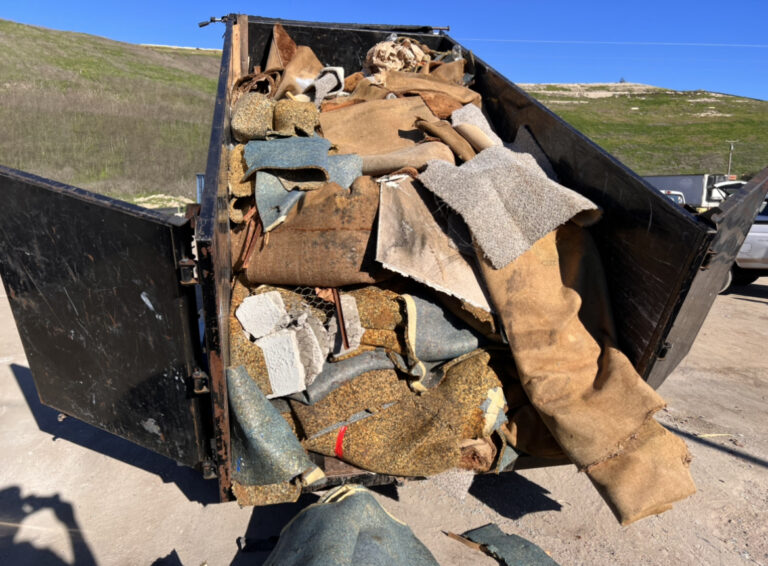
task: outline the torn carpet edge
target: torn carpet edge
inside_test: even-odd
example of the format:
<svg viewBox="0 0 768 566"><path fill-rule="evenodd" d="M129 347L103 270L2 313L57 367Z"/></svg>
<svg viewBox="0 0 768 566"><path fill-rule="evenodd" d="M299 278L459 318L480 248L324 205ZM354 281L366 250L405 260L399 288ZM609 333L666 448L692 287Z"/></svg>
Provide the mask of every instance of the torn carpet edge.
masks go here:
<svg viewBox="0 0 768 566"><path fill-rule="evenodd" d="M552 559L543 549L531 542L515 534L505 534L494 522L465 532L461 535L445 532L449 537L499 560L501 564L508 566L558 566L557 562Z"/></svg>
<svg viewBox="0 0 768 566"><path fill-rule="evenodd" d="M226 369L229 402L231 410L233 429L232 445L233 479L243 485L269 485L290 482L299 476L312 477L314 481L323 477L318 467L312 462L285 420L266 398L243 366Z"/></svg>
<svg viewBox="0 0 768 566"><path fill-rule="evenodd" d="M596 205L581 195L549 179L531 155L514 152L504 147L494 146L480 152L475 158L457 167L442 161L432 161L418 178L427 188L443 200L465 220L482 251L494 268L501 269L528 250L534 243L581 212L587 210L598 210Z"/></svg>
<svg viewBox="0 0 768 566"><path fill-rule="evenodd" d="M409 278L489 312L491 308L485 294L475 267L459 250L458 246L438 223L411 178L407 174L378 180L381 186L376 252L376 260L389 270Z"/></svg>

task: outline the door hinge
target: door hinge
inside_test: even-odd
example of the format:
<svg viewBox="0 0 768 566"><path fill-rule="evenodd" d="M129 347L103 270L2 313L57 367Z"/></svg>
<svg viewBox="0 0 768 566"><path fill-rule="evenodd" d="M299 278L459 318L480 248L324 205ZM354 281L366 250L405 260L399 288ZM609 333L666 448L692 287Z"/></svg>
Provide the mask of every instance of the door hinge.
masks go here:
<svg viewBox="0 0 768 566"><path fill-rule="evenodd" d="M198 283L196 272L196 263L192 258L183 257L178 261L179 275L179 280L182 285L194 285Z"/></svg>
<svg viewBox="0 0 768 566"><path fill-rule="evenodd" d="M211 479L215 479L218 475L216 471L216 465L211 459L205 459L201 464L201 469L203 478L207 480Z"/></svg>
<svg viewBox="0 0 768 566"><path fill-rule="evenodd" d="M203 394L210 393L210 381L209 377L205 372L198 368L193 371L191 376L193 388L193 392L196 394Z"/></svg>

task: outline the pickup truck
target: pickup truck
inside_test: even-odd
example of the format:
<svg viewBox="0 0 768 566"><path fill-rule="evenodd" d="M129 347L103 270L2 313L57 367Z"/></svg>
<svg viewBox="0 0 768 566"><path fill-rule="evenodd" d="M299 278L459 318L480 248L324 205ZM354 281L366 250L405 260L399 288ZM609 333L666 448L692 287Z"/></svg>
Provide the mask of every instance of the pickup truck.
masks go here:
<svg viewBox="0 0 768 566"><path fill-rule="evenodd" d="M755 221L738 253L734 263L728 275L724 291L728 289L733 285L738 286L747 285L752 283L761 277L768 276L768 199L760 205Z"/></svg>

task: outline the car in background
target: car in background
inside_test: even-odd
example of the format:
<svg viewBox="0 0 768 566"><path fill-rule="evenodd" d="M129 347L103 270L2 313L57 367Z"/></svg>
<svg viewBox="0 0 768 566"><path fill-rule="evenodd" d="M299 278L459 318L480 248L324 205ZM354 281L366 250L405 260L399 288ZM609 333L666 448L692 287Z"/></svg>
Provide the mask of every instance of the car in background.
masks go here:
<svg viewBox="0 0 768 566"><path fill-rule="evenodd" d="M684 204L699 212L705 212L710 209L719 206L727 197L726 192L717 188L718 184L737 180L727 175L717 174L690 174L688 175L656 175L644 176L643 179L656 189L665 195L669 192L681 193L684 197Z"/></svg>
<svg viewBox="0 0 768 566"><path fill-rule="evenodd" d="M682 192L670 190L661 190L660 192L670 200L675 203L683 207L686 203L684 194Z"/></svg>
<svg viewBox="0 0 768 566"><path fill-rule="evenodd" d="M746 237L727 278L726 282L721 292L725 291L732 286L747 285L752 283L760 277L768 276L768 198L761 205L753 225Z"/></svg>

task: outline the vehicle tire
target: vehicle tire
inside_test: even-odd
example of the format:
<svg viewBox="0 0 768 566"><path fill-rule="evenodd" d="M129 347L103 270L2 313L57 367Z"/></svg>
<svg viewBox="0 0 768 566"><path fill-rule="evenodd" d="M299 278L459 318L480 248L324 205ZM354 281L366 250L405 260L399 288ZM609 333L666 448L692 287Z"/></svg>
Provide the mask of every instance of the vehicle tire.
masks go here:
<svg viewBox="0 0 768 566"><path fill-rule="evenodd" d="M734 265L731 270L732 272L732 286L743 286L751 284L759 278L760 274L752 270L747 270Z"/></svg>
<svg viewBox="0 0 768 566"><path fill-rule="evenodd" d="M732 284L733 278L733 270L729 269L726 276L724 283L719 292L719 294L722 294L729 290Z"/></svg>

